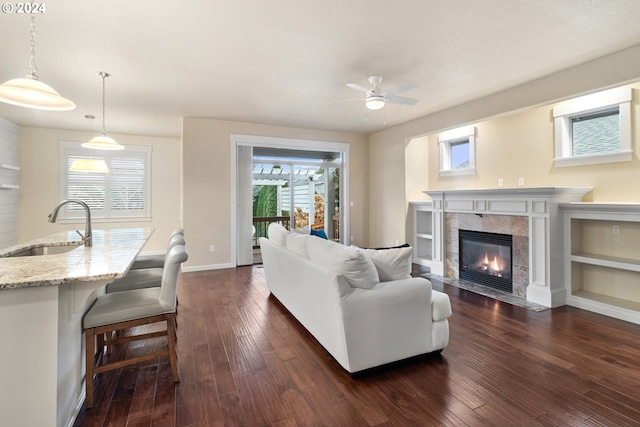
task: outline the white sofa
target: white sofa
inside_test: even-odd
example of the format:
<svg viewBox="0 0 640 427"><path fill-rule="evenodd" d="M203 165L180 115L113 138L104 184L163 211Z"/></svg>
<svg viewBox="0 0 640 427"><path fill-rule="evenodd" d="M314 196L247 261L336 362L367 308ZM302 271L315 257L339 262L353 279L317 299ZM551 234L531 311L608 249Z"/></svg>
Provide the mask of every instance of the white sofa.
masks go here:
<svg viewBox="0 0 640 427"><path fill-rule="evenodd" d="M380 251L382 262L373 262L367 251L325 240L316 236L290 233L280 225L270 224L268 238L259 238L268 289L335 359L346 371L352 374L423 354L439 352L447 346L449 337L448 317L452 314L448 295L432 290L431 283L426 278L410 278L411 258L388 260L402 251L386 252ZM404 278L379 282L380 275L388 279L388 275ZM373 259L381 258L372 253Z"/></svg>

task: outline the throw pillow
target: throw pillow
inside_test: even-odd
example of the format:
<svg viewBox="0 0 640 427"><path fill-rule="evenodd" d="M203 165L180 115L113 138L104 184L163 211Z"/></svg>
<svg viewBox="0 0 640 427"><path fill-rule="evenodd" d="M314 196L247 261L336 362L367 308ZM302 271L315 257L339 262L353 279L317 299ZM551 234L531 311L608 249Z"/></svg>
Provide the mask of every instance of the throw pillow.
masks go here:
<svg viewBox="0 0 640 427"><path fill-rule="evenodd" d="M357 288L370 289L380 282L375 266L370 258L356 248L348 247L338 243L328 240L313 238L308 238L306 242L308 255L311 260L317 264L342 274L350 285Z"/></svg>
<svg viewBox="0 0 640 427"><path fill-rule="evenodd" d="M305 242L311 236L297 233L290 233L286 238L286 245L287 249L293 252L306 258L308 258L307 248Z"/></svg>
<svg viewBox="0 0 640 427"><path fill-rule="evenodd" d="M306 235L310 234L310 227L306 226L305 227L295 228L291 231L302 234L306 234Z"/></svg>
<svg viewBox="0 0 640 427"><path fill-rule="evenodd" d="M368 256L372 261L375 266L381 282L406 279L411 278L411 264L413 252L413 248L408 245L399 247L376 249L370 249L360 248L353 246Z"/></svg>
<svg viewBox="0 0 640 427"><path fill-rule="evenodd" d="M282 246L286 246L286 241L288 234L289 236L289 231L280 224L276 223L270 223L267 230L267 233L269 240L273 241L273 242Z"/></svg>
<svg viewBox="0 0 640 427"><path fill-rule="evenodd" d="M311 229L310 232L311 235L315 236L328 240L328 238L324 230L320 229L321 230L317 230Z"/></svg>

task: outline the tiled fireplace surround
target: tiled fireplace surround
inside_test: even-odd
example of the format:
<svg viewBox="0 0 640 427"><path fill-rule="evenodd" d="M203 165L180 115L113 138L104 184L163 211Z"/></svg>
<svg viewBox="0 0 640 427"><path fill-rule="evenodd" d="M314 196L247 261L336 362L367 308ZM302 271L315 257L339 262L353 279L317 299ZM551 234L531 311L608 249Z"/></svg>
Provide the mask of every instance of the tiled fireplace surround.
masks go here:
<svg viewBox="0 0 640 427"><path fill-rule="evenodd" d="M518 296L526 297L527 301L549 307L565 305L566 299L563 271L563 220L558 207L560 203L578 202L592 189L580 187L543 187L506 189L423 191L433 199L433 257L431 267L432 273L450 278L458 278L458 230L463 229L513 235L513 293Z"/></svg>
<svg viewBox="0 0 640 427"><path fill-rule="evenodd" d="M449 212L445 214L444 228L445 244L445 265L446 277L450 278L459 279L459 261L460 257L458 233L459 229L512 235L512 260L513 294L522 297L526 297L526 291L529 281L529 256L528 221L526 217L520 216L473 214Z"/></svg>

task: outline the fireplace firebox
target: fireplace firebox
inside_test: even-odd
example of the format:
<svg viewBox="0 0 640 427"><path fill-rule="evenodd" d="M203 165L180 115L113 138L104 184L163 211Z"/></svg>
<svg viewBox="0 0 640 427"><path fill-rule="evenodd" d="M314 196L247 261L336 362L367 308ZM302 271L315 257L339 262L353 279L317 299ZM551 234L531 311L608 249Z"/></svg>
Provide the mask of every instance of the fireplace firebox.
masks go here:
<svg viewBox="0 0 640 427"><path fill-rule="evenodd" d="M459 278L485 286L511 293L513 292L512 269L512 235L474 231L460 229L459 234Z"/></svg>

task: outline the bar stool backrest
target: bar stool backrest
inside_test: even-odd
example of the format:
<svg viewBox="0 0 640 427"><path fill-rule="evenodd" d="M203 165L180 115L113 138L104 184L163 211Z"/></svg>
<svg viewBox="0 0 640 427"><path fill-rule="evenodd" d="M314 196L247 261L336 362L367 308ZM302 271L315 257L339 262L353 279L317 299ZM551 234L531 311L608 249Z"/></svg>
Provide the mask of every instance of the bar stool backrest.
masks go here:
<svg viewBox="0 0 640 427"><path fill-rule="evenodd" d="M163 270L160 294L160 303L166 308L175 310L177 294L178 276L182 263L188 259L188 254L184 244L178 244L171 248L167 254Z"/></svg>

